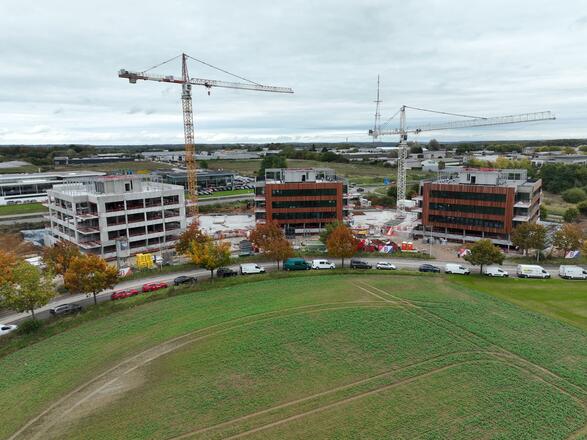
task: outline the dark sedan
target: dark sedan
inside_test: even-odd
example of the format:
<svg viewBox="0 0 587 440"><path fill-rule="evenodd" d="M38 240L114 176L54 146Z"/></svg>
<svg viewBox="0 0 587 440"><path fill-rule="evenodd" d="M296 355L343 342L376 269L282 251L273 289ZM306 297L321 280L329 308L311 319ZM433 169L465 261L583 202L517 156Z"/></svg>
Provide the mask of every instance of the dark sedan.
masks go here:
<svg viewBox="0 0 587 440"><path fill-rule="evenodd" d="M175 278L173 282L174 286L177 286L185 284L192 284L197 282L197 280L195 277L187 276L180 276L176 278Z"/></svg>
<svg viewBox="0 0 587 440"><path fill-rule="evenodd" d="M360 260L356 260L352 259L350 263L350 268L353 269L371 269L372 267L372 265L364 261Z"/></svg>
<svg viewBox="0 0 587 440"><path fill-rule="evenodd" d="M440 268L431 264L422 264L419 268L419 272L428 272L439 273L441 272Z"/></svg>
<svg viewBox="0 0 587 440"><path fill-rule="evenodd" d="M62 304L50 309L50 314L54 316L58 316L63 315L77 313L81 312L83 309L82 305L76 304Z"/></svg>

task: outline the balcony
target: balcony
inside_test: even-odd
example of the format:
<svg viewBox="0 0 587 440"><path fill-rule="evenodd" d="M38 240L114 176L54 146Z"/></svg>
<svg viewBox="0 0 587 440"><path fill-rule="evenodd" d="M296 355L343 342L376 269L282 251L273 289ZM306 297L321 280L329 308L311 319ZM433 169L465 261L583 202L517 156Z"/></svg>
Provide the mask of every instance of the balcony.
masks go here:
<svg viewBox="0 0 587 440"><path fill-rule="evenodd" d="M80 226L78 226L77 231L78 229L78 232L85 235L99 233L100 231L99 227L89 226L84 226L86 227Z"/></svg>
<svg viewBox="0 0 587 440"><path fill-rule="evenodd" d="M101 247L101 241L97 240L95 241L80 241L78 242L79 246L85 249L92 249L96 248Z"/></svg>
<svg viewBox="0 0 587 440"><path fill-rule="evenodd" d="M514 208L526 208L526 209L530 207L531 206L531 202L529 201L519 201L514 204Z"/></svg>

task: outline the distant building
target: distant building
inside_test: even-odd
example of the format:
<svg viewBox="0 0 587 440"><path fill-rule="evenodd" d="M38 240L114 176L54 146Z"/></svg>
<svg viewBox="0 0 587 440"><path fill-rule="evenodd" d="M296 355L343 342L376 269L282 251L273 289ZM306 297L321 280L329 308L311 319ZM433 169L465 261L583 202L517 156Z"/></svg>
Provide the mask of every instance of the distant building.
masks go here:
<svg viewBox="0 0 587 440"><path fill-rule="evenodd" d="M292 236L296 234L316 234L323 230L326 225L334 221L342 221L348 216L348 208L346 195L348 190L347 182L337 177L333 169L267 169L263 180L257 180L255 196L255 218L258 223L274 221L283 227L287 236Z"/></svg>
<svg viewBox="0 0 587 440"><path fill-rule="evenodd" d="M46 201L47 197L47 191L52 188L55 184L62 183L72 179L102 176L106 173L100 172L74 171L76 172L55 172L35 173L13 174L6 174L0 175L0 205L6 205Z"/></svg>
<svg viewBox="0 0 587 440"><path fill-rule="evenodd" d="M532 165L536 167L541 167L546 164L553 164L576 165L587 165L587 155L561 155L557 156L545 156L534 159L531 160Z"/></svg>
<svg viewBox="0 0 587 440"><path fill-rule="evenodd" d="M218 171L203 169L197 169L197 186L202 189L214 187L228 187L229 189L233 189L235 181L235 173L228 171ZM177 185L181 185L187 188L187 171L157 171L153 173L162 178L163 182Z"/></svg>
<svg viewBox="0 0 587 440"><path fill-rule="evenodd" d="M159 182L140 176L106 176L56 185L48 191L48 242L49 246L62 239L69 241L77 245L82 252L99 255L108 259L127 256L142 252L150 252L174 246L180 233L186 228L186 217L184 193L184 187Z"/></svg>
<svg viewBox="0 0 587 440"><path fill-rule="evenodd" d="M511 232L517 225L527 222L535 222L539 219L542 184L541 180L532 180L527 178L527 169L476 169L466 168L453 174L446 173L446 177L437 180L420 182L420 195L414 199L418 202L418 225L414 232L415 236L443 238L449 240L464 242L471 242L483 238L488 238L498 245L511 245Z"/></svg>
<svg viewBox="0 0 587 440"><path fill-rule="evenodd" d="M134 157L127 156L122 153L113 153L109 154L99 154L94 156L86 157L75 157L71 158L67 156L60 156L54 157L54 166L73 165L84 165L97 164L108 163L123 162L134 161Z"/></svg>

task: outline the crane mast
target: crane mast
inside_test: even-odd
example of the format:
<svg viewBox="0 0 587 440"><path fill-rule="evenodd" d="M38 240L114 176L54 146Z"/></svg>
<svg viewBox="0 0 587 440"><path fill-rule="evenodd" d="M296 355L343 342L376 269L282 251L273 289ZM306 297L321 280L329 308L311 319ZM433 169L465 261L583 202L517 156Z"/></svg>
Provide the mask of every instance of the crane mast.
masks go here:
<svg viewBox="0 0 587 440"><path fill-rule="evenodd" d="M185 154L188 200L187 210L189 215L193 216L193 222L198 223L197 182L197 163L195 155L194 130L191 85L200 85L206 87L209 95L211 88L215 87L279 93L294 93L291 88L283 87L267 86L256 83L194 58L182 52L181 56L182 68L181 78L170 75L154 75L146 72L178 58L178 56L144 71L129 71L122 68L117 75L121 78L128 79L130 83L134 84L139 80L162 82L182 85L182 96L181 94L183 117L185 150ZM191 78L188 69L188 58L235 77L248 82L231 82L197 78Z"/></svg>
<svg viewBox="0 0 587 440"><path fill-rule="evenodd" d="M385 125L399 114L399 127L389 130L384 130L376 127L367 133L375 139L381 136L388 135L399 135L400 139L398 147L397 178L397 200L398 214L405 217L406 185L406 166L408 150L408 133L418 134L422 132L473 127L490 126L550 120L556 119L555 115L549 111L520 114L494 117L478 117L419 108L402 105L396 114L389 119ZM470 118L466 120L452 121L434 125L432 124L421 126L416 128L408 129L406 123L406 108L428 112Z"/></svg>

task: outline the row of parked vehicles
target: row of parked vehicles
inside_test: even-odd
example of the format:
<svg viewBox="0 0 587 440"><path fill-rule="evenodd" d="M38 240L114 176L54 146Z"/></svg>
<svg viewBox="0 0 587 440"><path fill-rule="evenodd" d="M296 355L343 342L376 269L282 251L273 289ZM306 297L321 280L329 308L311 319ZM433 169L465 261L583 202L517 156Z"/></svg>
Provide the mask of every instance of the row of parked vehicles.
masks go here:
<svg viewBox="0 0 587 440"><path fill-rule="evenodd" d="M551 274L542 267L538 265L527 265L523 264L516 267L516 276L519 278L533 278L546 279L551 278ZM587 271L581 267L573 265L561 265L559 268L559 277L565 279L572 279L583 280L587 279ZM494 265L484 266L482 271L484 275L492 277L509 277L509 273L500 267ZM444 270L448 274L453 274L470 275L470 270L462 265L455 263L447 263ZM431 264L425 263L419 267L419 272L441 272L440 268Z"/></svg>
<svg viewBox="0 0 587 440"><path fill-rule="evenodd" d="M239 184L232 186L219 186L215 187L205 188L198 189L197 194L200 195L210 195L216 192L224 191L239 190L249 189L253 189L256 187L251 184Z"/></svg>
<svg viewBox="0 0 587 440"><path fill-rule="evenodd" d="M336 269L336 264L326 259L315 259L308 261L302 258L288 258L283 264L283 268L285 271L308 270L327 270ZM265 273L266 269L258 264L254 263L240 264L240 274L252 274ZM356 259L351 259L350 266L353 269L371 269L374 267L367 262ZM383 261L376 263L375 268L381 270L395 270L396 266L392 263Z"/></svg>

